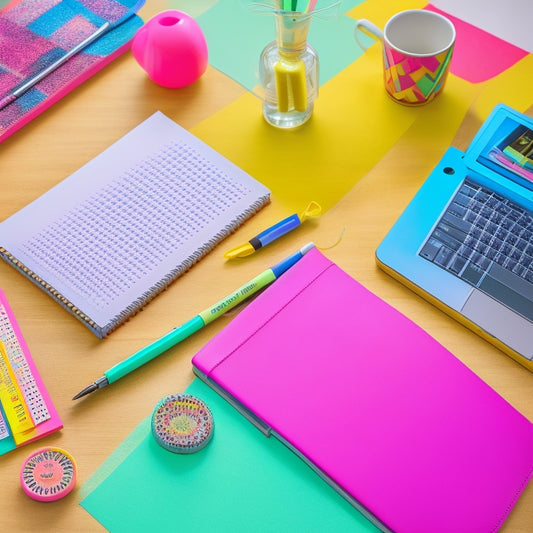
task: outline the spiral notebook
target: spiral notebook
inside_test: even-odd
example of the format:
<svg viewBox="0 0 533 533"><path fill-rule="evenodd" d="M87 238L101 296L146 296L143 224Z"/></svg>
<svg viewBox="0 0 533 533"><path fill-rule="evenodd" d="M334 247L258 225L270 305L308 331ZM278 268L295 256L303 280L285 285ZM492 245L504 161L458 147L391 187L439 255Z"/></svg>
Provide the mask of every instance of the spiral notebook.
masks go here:
<svg viewBox="0 0 533 533"><path fill-rule="evenodd" d="M493 533L499 529L533 474L533 424L417 325L370 292L314 248L249 305L195 355L192 363L196 374L229 401L266 434L279 438L382 531L400 533Z"/></svg>
<svg viewBox="0 0 533 533"><path fill-rule="evenodd" d="M52 297L101 339L129 318L271 199L268 189L166 116L159 111L62 182L0 224L0 256Z"/></svg>

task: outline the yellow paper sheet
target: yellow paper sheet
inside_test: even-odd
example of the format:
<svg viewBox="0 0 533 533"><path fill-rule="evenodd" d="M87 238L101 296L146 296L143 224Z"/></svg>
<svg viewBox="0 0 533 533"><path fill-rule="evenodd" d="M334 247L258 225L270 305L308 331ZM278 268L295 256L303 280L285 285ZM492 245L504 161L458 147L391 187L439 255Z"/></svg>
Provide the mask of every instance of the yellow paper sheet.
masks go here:
<svg viewBox="0 0 533 533"><path fill-rule="evenodd" d="M395 144L415 124L412 131L431 136L442 154L447 149L467 111L483 121L497 103L503 101L521 111L528 106L533 93L532 56L527 57L496 78L480 84L472 84L450 73L443 93L434 101L422 107L405 107L391 100L383 88L381 46L377 41L366 53L321 87L311 120L298 129L285 131L270 126L262 117L262 100L251 94L246 94L193 128L192 132L267 186L279 202L289 211L297 211L311 200L318 201L326 211L343 197ZM402 0L387 4L380 0L368 0L347 13L352 18L369 18L382 27L390 16L403 9L424 7L427 3L419 0ZM414 146L410 156L426 158L424 149Z"/></svg>
<svg viewBox="0 0 533 533"><path fill-rule="evenodd" d="M392 2L385 2L382 0L367 0L347 12L346 15L352 18L357 19L365 18L370 20L383 29L388 19L393 15L398 12L409 9L422 9L429 3L424 0L395 0Z"/></svg>
<svg viewBox="0 0 533 533"><path fill-rule="evenodd" d="M504 103L523 113L533 103L533 55L530 54L507 70L496 77L483 84L483 91L475 104L475 113L483 120L488 117L494 106L498 103Z"/></svg>
<svg viewBox="0 0 533 533"><path fill-rule="evenodd" d="M400 105L390 99L383 88L380 47L371 46L367 53L322 87L311 120L298 129L286 131L272 127L262 118L262 101L251 94L245 95L193 128L192 132L270 188L276 199L290 210L298 210L310 200L318 201L326 211L348 192L387 152L417 119L436 114L444 118L455 112L458 102L463 113L474 97L469 84L450 75L444 95L428 106L415 108ZM450 123L444 120L441 127L447 128Z"/></svg>
<svg viewBox="0 0 533 533"><path fill-rule="evenodd" d="M289 209L298 210L310 200L316 200L327 210L349 190L354 183L368 171L412 123L417 111L400 106L389 100L380 84L379 50L371 50L322 87L311 120L298 129L286 131L268 125L262 115L262 101L251 94L245 95L193 128L192 132L270 188L277 199ZM380 89L375 90L376 83Z"/></svg>

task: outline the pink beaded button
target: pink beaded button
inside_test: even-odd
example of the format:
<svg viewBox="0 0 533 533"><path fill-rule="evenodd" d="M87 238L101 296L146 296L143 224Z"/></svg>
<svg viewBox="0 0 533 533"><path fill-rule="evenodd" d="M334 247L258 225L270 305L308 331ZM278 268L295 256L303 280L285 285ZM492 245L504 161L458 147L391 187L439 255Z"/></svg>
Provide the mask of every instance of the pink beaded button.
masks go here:
<svg viewBox="0 0 533 533"><path fill-rule="evenodd" d="M74 460L70 454L59 448L51 447L47 447L39 450L27 457L22 466L20 473L20 479L23 490L30 497L38 501L49 502L57 500L65 496L72 491L76 482L76 466Z"/></svg>

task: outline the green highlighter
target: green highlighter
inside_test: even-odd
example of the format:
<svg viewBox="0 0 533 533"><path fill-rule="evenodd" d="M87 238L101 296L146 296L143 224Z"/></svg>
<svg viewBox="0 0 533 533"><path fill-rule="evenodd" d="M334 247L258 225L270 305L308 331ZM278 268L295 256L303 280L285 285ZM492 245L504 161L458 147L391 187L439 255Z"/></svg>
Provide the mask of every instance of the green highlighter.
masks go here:
<svg viewBox="0 0 533 533"><path fill-rule="evenodd" d="M273 282L305 255L310 249L314 248L314 243L309 243L298 251L260 274L224 298L180 326L174 329L160 338L104 372L104 376L98 379L74 396L73 400L83 397L118 380L148 362L198 331Z"/></svg>

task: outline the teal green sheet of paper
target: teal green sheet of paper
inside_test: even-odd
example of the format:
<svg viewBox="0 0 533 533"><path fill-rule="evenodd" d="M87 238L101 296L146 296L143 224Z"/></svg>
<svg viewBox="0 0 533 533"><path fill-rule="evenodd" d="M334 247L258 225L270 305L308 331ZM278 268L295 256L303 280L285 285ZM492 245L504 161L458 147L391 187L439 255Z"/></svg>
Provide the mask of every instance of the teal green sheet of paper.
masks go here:
<svg viewBox="0 0 533 533"><path fill-rule="evenodd" d="M244 531L255 533L304 531L308 533L322 533L326 531L358 533L379 533L377 529L290 450L273 437L267 438L207 385L196 379L186 391L205 401L211 409L215 422L214 437L204 449L194 454L175 454L160 447L150 434L150 420L146 419L82 488L86 496L80 504L110 532L143 532L172 530L217 533Z"/></svg>
<svg viewBox="0 0 533 533"><path fill-rule="evenodd" d="M209 52L209 64L224 73L252 92L259 85L258 68L260 54L264 47L276 38L274 15L258 14L248 11L245 0L219 0L216 4L199 15L197 20L205 35ZM318 54L320 65L319 84L323 84L340 72L364 53L354 40L354 19L340 13L337 17L328 18L314 17L311 22L307 41L314 47ZM341 10L346 11L364 0L353 0L341 4ZM368 38L369 44L373 42Z"/></svg>
<svg viewBox="0 0 533 533"><path fill-rule="evenodd" d="M197 17L217 3L217 0L168 0L168 9L176 9L186 13L192 17L196 18Z"/></svg>
<svg viewBox="0 0 533 533"><path fill-rule="evenodd" d="M0 456L16 448L16 445L7 425L6 426L8 436L4 437L5 438L0 439ZM4 411L0 402L0 416L4 423L7 419Z"/></svg>

